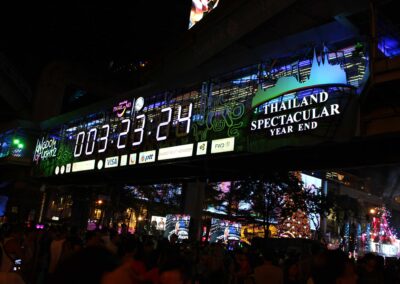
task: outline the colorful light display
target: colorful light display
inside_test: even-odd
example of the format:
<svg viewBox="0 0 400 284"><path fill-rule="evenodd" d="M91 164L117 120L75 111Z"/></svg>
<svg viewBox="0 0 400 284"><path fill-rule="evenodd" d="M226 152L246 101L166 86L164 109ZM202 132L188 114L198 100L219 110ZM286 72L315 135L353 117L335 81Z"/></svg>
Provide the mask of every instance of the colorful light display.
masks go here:
<svg viewBox="0 0 400 284"><path fill-rule="evenodd" d="M201 83L188 90L164 91L144 97L137 97L126 99L109 108L99 110L99 112L68 121L59 127L47 130L41 138L35 158L42 157L36 169L36 175L70 174L79 171L100 171L115 167L130 166L140 167L172 160L188 160L205 159L209 155L228 155L238 152L259 153L286 146L298 146L317 143L332 139L341 125L346 128L346 135L353 135L350 125L354 124L355 130L356 119L350 123L343 124L341 117L353 111L349 107L360 91L366 79L364 75L369 60L366 56L353 55L354 46L329 51L325 48L320 60L310 50L294 64L287 59L281 59L282 63L264 67L264 71L260 72L258 64L229 77L223 76L209 82ZM288 80L294 83L288 85L282 84ZM61 167L73 169L61 171ZM57 145L57 150L50 145Z"/></svg>

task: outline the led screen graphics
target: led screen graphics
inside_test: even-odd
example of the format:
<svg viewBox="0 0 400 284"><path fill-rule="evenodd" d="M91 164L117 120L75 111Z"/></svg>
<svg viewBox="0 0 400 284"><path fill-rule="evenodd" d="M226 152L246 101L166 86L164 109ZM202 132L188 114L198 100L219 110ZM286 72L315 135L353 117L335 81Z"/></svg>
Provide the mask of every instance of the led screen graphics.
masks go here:
<svg viewBox="0 0 400 284"><path fill-rule="evenodd" d="M303 183L304 188L311 191L308 191L312 194L318 194L321 189L322 184L322 180L313 176L301 173L301 179ZM318 214L311 214L308 216L309 220L310 228L312 230L316 230L317 227L320 223L320 215Z"/></svg>
<svg viewBox="0 0 400 284"><path fill-rule="evenodd" d="M166 227L166 221L167 223L166 217L158 216L152 216L151 219L151 226L153 226L159 231L165 231Z"/></svg>
<svg viewBox="0 0 400 284"><path fill-rule="evenodd" d="M227 198L228 200L228 195L231 189L232 183L231 181L226 181L222 182L218 182L215 188L216 192L215 198L217 203L220 203L217 205L209 205L206 210L207 211L211 213L226 215L227 213L227 209L228 203Z"/></svg>
<svg viewBox="0 0 400 284"><path fill-rule="evenodd" d="M8 198L7 196L0 195L0 217L4 216L5 215L7 206Z"/></svg>
<svg viewBox="0 0 400 284"><path fill-rule="evenodd" d="M75 173L95 171L109 171L125 168L156 166L161 163L175 163L197 161L208 157L249 153L262 153L284 147L293 146L297 147L329 141L337 135L344 138L353 137L356 123L354 108L357 96L361 91L367 75L368 57L365 53L357 53L354 46L334 47L319 47L298 51L296 57L283 57L272 61L274 65L262 64L252 65L214 78L206 82L200 82L186 89L175 88L147 94L143 97L134 96L101 108L96 113L84 114L57 126L48 127L37 140L32 158L35 162L34 171L35 176L67 175Z"/></svg>
<svg viewBox="0 0 400 284"><path fill-rule="evenodd" d="M214 242L227 243L230 241L238 241L240 240L241 232L241 224L239 223L226 220L216 219L218 218L212 218L211 221L210 237L210 242Z"/></svg>
<svg viewBox="0 0 400 284"><path fill-rule="evenodd" d="M173 234L177 235L179 241L181 241L185 239L188 239L189 235L189 231L190 217L189 215L184 215L170 214L166 216L166 225L164 235L169 241Z"/></svg>
<svg viewBox="0 0 400 284"><path fill-rule="evenodd" d="M132 185L125 185L122 190L127 194L133 197L138 200L151 203L157 203L175 206L179 206L181 201L182 189L182 184L168 183L170 184L156 184L144 186Z"/></svg>
<svg viewBox="0 0 400 284"><path fill-rule="evenodd" d="M189 29L191 28L197 23L201 20L209 13L218 6L219 2L219 0L192 0L192 5L190 15L189 25Z"/></svg>

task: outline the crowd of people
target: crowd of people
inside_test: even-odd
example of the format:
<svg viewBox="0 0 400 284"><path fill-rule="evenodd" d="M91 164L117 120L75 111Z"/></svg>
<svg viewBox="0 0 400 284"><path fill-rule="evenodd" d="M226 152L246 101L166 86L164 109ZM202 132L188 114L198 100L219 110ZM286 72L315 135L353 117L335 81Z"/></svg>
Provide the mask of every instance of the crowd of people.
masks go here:
<svg viewBox="0 0 400 284"><path fill-rule="evenodd" d="M316 245L305 251L290 250L280 247L270 248L259 242L255 245L243 247L238 245L234 247L219 243L193 242L186 240L179 242L177 237L166 239L161 237L142 234L130 234L125 231L119 233L115 230L106 228L83 232L74 228L60 227L46 227L42 229L30 229L4 224L1 229L0 254L0 283L100 283L104 284L119 283L123 284L134 283L164 284L175 283L210 283L257 284L261 283L284 284L309 284L396 283L400 283L400 262L396 259L386 259L369 253L355 262L340 250L330 251Z"/></svg>

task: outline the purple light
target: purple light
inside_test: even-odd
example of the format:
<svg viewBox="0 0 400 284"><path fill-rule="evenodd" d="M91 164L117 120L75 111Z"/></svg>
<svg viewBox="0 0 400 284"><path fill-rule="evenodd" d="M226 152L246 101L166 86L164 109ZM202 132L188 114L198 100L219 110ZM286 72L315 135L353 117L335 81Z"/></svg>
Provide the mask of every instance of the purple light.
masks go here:
<svg viewBox="0 0 400 284"><path fill-rule="evenodd" d="M398 40L393 38L393 37L386 36L381 38L378 43L378 48L385 56L390 58L400 55L400 44Z"/></svg>
<svg viewBox="0 0 400 284"><path fill-rule="evenodd" d="M44 224L36 224L36 229L44 229Z"/></svg>

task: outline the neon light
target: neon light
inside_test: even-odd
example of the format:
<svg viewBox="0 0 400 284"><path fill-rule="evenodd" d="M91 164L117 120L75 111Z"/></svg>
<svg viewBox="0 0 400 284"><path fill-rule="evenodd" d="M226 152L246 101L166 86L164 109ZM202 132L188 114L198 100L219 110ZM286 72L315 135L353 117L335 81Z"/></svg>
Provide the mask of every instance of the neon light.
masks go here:
<svg viewBox="0 0 400 284"><path fill-rule="evenodd" d="M123 117L125 113L128 108L131 108L132 104L132 102L127 100L120 102L118 105L113 107L113 112L116 112L118 118L119 117Z"/></svg>
<svg viewBox="0 0 400 284"><path fill-rule="evenodd" d="M56 157L57 151L57 141L53 138L46 140L45 141L44 136L40 141L38 138L34 154L33 161L37 163L41 160L45 160L51 158Z"/></svg>
<svg viewBox="0 0 400 284"><path fill-rule="evenodd" d="M252 106L253 108L265 102L273 99L285 94L294 92L311 87L327 85L349 85L347 82L347 78L345 70L338 64L333 65L329 63L327 51L324 56L324 58L319 63L315 51L315 49L309 79L304 82L300 82L299 79L294 76L286 76L279 78L274 86L264 90L260 89L256 92L255 96L252 101Z"/></svg>
<svg viewBox="0 0 400 284"><path fill-rule="evenodd" d="M381 38L378 43L378 48L385 56L391 58L400 55L400 44L399 40L398 40L393 37L387 36L385 36Z"/></svg>

